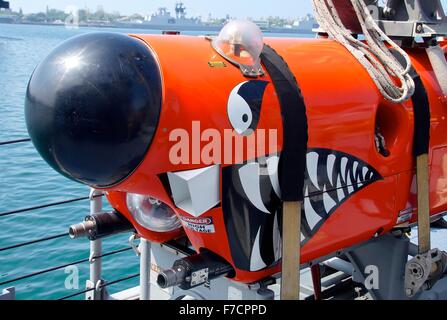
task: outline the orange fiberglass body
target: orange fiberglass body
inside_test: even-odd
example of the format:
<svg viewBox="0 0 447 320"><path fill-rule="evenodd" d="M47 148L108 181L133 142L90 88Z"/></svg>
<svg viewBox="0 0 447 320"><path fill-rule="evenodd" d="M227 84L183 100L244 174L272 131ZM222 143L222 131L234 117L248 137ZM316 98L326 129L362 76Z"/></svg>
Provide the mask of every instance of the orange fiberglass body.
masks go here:
<svg viewBox="0 0 447 320"><path fill-rule="evenodd" d="M270 175L270 191L246 191L251 183L244 183L243 175L259 188L263 180L256 174L262 166L254 158L267 160L268 164L275 163L275 155L281 155L283 130L280 104L269 74L253 79L245 78L238 68L224 60L212 47L209 40L204 37L178 36L131 35L143 42L156 59L161 76L162 94L160 117L151 144L137 168L123 180L111 186L103 187L112 206L132 222L139 234L150 241L161 242L171 240L185 233L197 252L206 249L222 257L235 268L234 280L247 283L258 281L280 271L280 232L274 232L280 225L280 201L271 199L281 197L275 187L274 175ZM413 223L417 220L417 210L413 147L414 118L412 102L393 104L384 100L366 71L344 47L332 40L322 39L266 38L265 43L272 47L284 59L295 76L306 105L309 131L302 238L302 263L308 262L363 242L386 233L397 226ZM209 163L201 157L194 160L196 150L203 151L212 139L201 135L207 129L217 130L223 138L226 130L234 130L229 113L229 98L238 90L254 81L253 86L262 85L259 117L252 134L263 137L269 132L277 132L277 142L267 151L262 148L246 153L243 159L227 162ZM430 193L431 215L437 215L447 210L447 106L424 49L409 51L415 69L421 78L429 98L431 111L430 173ZM215 205L204 212L195 213L180 205L173 196L172 173L196 172L213 166L218 166L219 198ZM167 233L152 232L138 223L128 208L125 197L129 193L149 196L168 205L182 221L183 228ZM179 129L190 136L188 162L173 164L172 149L179 141L179 135L174 142L171 133ZM388 153L380 153L377 143L378 133L383 139ZM222 139L220 152L223 157L227 152ZM246 143L251 135L240 135Z"/></svg>
<svg viewBox="0 0 447 320"><path fill-rule="evenodd" d="M338 207L304 246L302 250L302 261L307 262L380 235L403 223L416 220L416 216L407 214L416 212L414 173L414 160L411 153L413 137L413 109L411 103L395 105L384 100L365 70L343 47L331 40L265 39L286 61L296 77L306 103L309 128L309 149L320 148L338 151L351 155L374 168L383 177L356 193ZM149 152L135 174L119 185L109 190L109 201L132 222L132 215L126 210L124 191L150 195L168 204L181 216L189 217L187 213L175 206L158 177L160 173L204 168L205 164L189 165L171 165L169 159L169 150L174 142L169 143L169 132L177 128L183 128L192 134L192 121L200 121L201 129L214 128L221 131L232 128L227 115L227 104L230 93L236 85L246 80L236 67L212 68L208 63L225 61L211 48L208 40L198 37L179 37L137 36L149 45L156 54L159 61L164 83L162 116L156 136ZM447 211L447 195L444 195L447 185L447 108L425 53L412 53L414 66L422 78L430 99L432 123L430 157L431 170L430 183L430 194L432 215ZM231 234L227 234L221 206L207 212L206 217L213 217L216 233L205 234L185 228L186 233L196 250L207 249L220 255L229 261L233 260L228 244ZM271 83L265 93L258 129L278 129L281 138L281 115L280 106ZM236 281L253 282L279 271L279 266L256 272L237 270ZM375 143L375 129L379 121L390 155L385 157L378 152ZM151 234L134 222L141 235L157 241ZM281 152L281 139L278 139L278 151ZM271 82L267 74L262 80ZM316 193L312 197L322 197Z"/></svg>

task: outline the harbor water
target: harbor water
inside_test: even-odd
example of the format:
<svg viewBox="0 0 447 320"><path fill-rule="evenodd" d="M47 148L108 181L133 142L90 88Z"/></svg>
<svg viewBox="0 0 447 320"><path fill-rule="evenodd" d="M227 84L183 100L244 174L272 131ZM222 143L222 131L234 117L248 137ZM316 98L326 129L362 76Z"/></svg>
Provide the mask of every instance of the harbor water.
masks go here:
<svg viewBox="0 0 447 320"><path fill-rule="evenodd" d="M69 225L82 221L85 216L89 214L89 201L81 201L64 205L0 217L0 279L0 283L26 275L34 272L88 258L89 254L89 244L87 240L70 240L68 236L49 241L9 250L1 250L9 246L67 232ZM45 26L0 24L0 142L28 137L24 117L24 99L28 80L37 64L56 46L68 38L87 32L159 33L159 31L142 30L91 28L68 29L62 26ZM39 156L30 142L0 146L0 213L60 201L87 196L90 190L86 187L62 177L50 168ZM88 263L77 265L78 269L64 268L42 275L33 277L2 286L0 290L12 286L16 287L17 299L57 299L84 289L88 274ZM104 279L110 281L116 280L139 272L138 259L133 250L103 258ZM128 247L128 234L106 238L103 245L104 253ZM138 285L138 277L112 286L108 290L115 292ZM68 276L73 276L74 269L80 277L78 283L74 283L72 278L66 282ZM310 37L313 35L301 35L274 34L270 36ZM203 32L181 32L185 34L203 34ZM73 299L84 299L83 294Z"/></svg>

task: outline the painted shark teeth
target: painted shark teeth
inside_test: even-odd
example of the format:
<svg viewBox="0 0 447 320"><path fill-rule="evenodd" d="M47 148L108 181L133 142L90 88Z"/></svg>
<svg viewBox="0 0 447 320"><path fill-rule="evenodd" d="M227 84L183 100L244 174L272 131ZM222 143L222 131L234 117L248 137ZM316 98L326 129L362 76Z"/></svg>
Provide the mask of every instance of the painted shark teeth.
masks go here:
<svg viewBox="0 0 447 320"><path fill-rule="evenodd" d="M239 176L241 183L243 189L249 201L259 210L265 213L270 214L264 203L261 195L260 174L260 166L258 162L253 162L245 165L239 169Z"/></svg>
<svg viewBox="0 0 447 320"><path fill-rule="evenodd" d="M321 220L322 219L317 213L314 209L310 201L310 198L308 194L308 190L306 186L304 205L306 220L311 230L313 230L318 224Z"/></svg>
<svg viewBox="0 0 447 320"><path fill-rule="evenodd" d="M331 212L333 208L337 205L336 200L335 202L327 192L325 188L324 187L323 194L323 201L324 207L326 211L327 212Z"/></svg>
<svg viewBox="0 0 447 320"><path fill-rule="evenodd" d="M312 195L318 193L340 189L345 190L345 197L358 189L358 184L365 185L380 178L380 176L372 167L358 159L350 155L331 150L321 149L314 149L307 154L307 162L306 185L309 189L309 194ZM348 187L352 187L351 192L347 192Z"/></svg>
<svg viewBox="0 0 447 320"><path fill-rule="evenodd" d="M343 201L345 197L345 194L342 188L340 177L338 177L337 182L337 196L339 201Z"/></svg>
<svg viewBox="0 0 447 320"><path fill-rule="evenodd" d="M241 185L246 196L253 206L254 206L259 210L267 214L273 213L265 203L271 199L263 199L263 189L265 186L261 184L261 177L268 175L271 187L278 198L280 198L281 193L279 184L278 173L279 156L272 156L267 158L262 161L264 164L262 168L260 162L251 162L242 166L239 170L239 177Z"/></svg>
<svg viewBox="0 0 447 320"><path fill-rule="evenodd" d="M255 161L222 168L222 207L232 256L236 267L243 270L254 272L269 268L280 260L282 251L281 244L280 186L278 179L278 170L279 158L276 154L269 157L260 158ZM305 186L304 212L302 216L301 243L305 244L337 209L355 193L381 178L377 171L365 162L346 153L325 149L310 149L307 155L307 166Z"/></svg>
<svg viewBox="0 0 447 320"><path fill-rule="evenodd" d="M379 174L369 165L351 155L327 149L314 149L307 153L307 167L305 187L305 195L304 208L306 221L311 233L314 233L317 229L342 203L355 193L368 185L381 178Z"/></svg>
<svg viewBox="0 0 447 320"><path fill-rule="evenodd" d="M307 165L308 177L313 185L318 186L318 166L319 154L316 152L309 152L307 155Z"/></svg>
<svg viewBox="0 0 447 320"><path fill-rule="evenodd" d="M275 216L273 228L273 249L274 253L275 261L277 261L281 259L282 253L282 242L281 237L280 228L278 220L278 214Z"/></svg>
<svg viewBox="0 0 447 320"><path fill-rule="evenodd" d="M336 159L335 155L331 154L327 156L327 167L326 165L328 177L330 183L333 184L333 172Z"/></svg>
<svg viewBox="0 0 447 320"><path fill-rule="evenodd" d="M255 240L250 258L250 271L254 272L257 271L264 269L267 267L266 263L263 261L260 248L261 248L260 238L261 230L261 226L258 230Z"/></svg>
<svg viewBox="0 0 447 320"><path fill-rule="evenodd" d="M281 202L280 197L281 193L278 176L279 155L275 155L259 158L250 162L223 168L222 173L222 208L231 251L236 267L243 270L255 272L269 267L278 262L281 257L282 250L280 214Z"/></svg>
<svg viewBox="0 0 447 320"><path fill-rule="evenodd" d="M269 177L273 188L276 194L279 198L281 198L281 194L278 175L279 157L277 156L272 156L266 160Z"/></svg>

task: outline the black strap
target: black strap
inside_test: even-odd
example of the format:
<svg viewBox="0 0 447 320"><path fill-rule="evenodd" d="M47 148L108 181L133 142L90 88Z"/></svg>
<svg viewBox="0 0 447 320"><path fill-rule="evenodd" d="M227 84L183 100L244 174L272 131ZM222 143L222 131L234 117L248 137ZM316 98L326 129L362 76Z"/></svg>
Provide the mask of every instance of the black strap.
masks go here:
<svg viewBox="0 0 447 320"><path fill-rule="evenodd" d="M415 91L412 97L412 101L414 113L414 128L413 151L413 156L417 157L424 154L428 154L429 150L430 134L430 106L427 93L420 76L412 66L411 71L411 75L415 84ZM406 62L402 55L397 53L396 49L391 49L391 52L404 68L406 66Z"/></svg>
<svg viewBox="0 0 447 320"><path fill-rule="evenodd" d="M284 60L274 49L265 44L261 57L263 63L271 78L280 102L283 126L283 151L282 149L279 165L279 180L283 201L302 201L304 198L303 192L306 166L306 159L308 139L308 127L305 103L295 77Z"/></svg>
<svg viewBox="0 0 447 320"><path fill-rule="evenodd" d="M415 73L413 77L415 84L415 92L412 98L414 113L414 134L413 155L416 157L424 154L428 154L429 150L430 134L430 106L428 96L424 86L421 79L419 75Z"/></svg>

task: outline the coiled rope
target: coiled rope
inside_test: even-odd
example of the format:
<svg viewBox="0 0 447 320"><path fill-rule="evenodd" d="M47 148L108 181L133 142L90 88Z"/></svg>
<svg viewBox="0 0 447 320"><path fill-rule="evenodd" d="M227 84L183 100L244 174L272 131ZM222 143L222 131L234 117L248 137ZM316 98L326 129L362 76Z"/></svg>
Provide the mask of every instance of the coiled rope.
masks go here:
<svg viewBox="0 0 447 320"><path fill-rule="evenodd" d="M357 39L353 36L351 31L346 28L343 23L332 0L312 0L316 17L320 25L329 36L333 38L341 44L359 61L369 74L384 98L394 103L401 103L411 98L415 90L415 85L410 73L412 65L408 54L384 33L374 20L363 0L350 0L357 17L365 38L364 42ZM400 55L405 62L404 67L390 50L394 50L396 54Z"/></svg>

